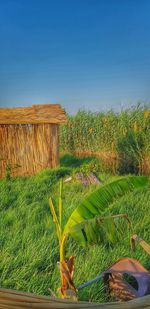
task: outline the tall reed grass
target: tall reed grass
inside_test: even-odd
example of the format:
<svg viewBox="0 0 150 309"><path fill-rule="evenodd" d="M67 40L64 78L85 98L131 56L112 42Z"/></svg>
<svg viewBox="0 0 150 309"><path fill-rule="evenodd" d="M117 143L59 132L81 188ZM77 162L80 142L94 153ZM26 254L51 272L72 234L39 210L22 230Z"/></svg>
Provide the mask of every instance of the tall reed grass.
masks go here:
<svg viewBox="0 0 150 309"><path fill-rule="evenodd" d="M95 155L100 157L102 161L103 169L106 170L110 168L115 173L119 171L122 173L130 172L137 173L145 173L150 172L150 109L141 106L137 106L129 109L123 110L119 114L111 110L107 112L98 112L96 113L92 112L80 111L74 116L68 116L68 120L67 124L61 126L60 135L60 150L63 152L70 152L79 155Z"/></svg>

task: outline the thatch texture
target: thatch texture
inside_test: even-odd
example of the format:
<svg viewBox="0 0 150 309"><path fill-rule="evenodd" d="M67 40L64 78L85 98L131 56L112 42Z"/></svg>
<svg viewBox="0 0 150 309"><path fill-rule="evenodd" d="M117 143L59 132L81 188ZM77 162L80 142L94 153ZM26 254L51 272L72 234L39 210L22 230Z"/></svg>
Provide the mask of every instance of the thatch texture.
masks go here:
<svg viewBox="0 0 150 309"><path fill-rule="evenodd" d="M26 107L6 108L0 108L0 124L27 124L52 123L56 124L61 123L65 123L66 121L66 117L64 109L58 104L45 104L41 105L32 105L32 107Z"/></svg>
<svg viewBox="0 0 150 309"><path fill-rule="evenodd" d="M75 302L68 300L64 300L52 298L44 296L40 296L29 293L25 293L12 290L2 289L0 289L0 309L25 309L29 308L40 309L80 309L84 308L84 309L88 308L103 309L110 309L108 308L117 309L143 309L141 308L149 309L150 307L150 296L146 296L141 298L137 298L131 301L127 302L116 302L112 303L100 304L84 302Z"/></svg>
<svg viewBox="0 0 150 309"><path fill-rule="evenodd" d="M52 168L56 167L59 162L59 125L60 121L65 122L65 111L58 105L37 105L32 107L8 109L2 108L0 110L0 178L4 177L8 168L11 170L11 175L16 176L31 175L47 167Z"/></svg>

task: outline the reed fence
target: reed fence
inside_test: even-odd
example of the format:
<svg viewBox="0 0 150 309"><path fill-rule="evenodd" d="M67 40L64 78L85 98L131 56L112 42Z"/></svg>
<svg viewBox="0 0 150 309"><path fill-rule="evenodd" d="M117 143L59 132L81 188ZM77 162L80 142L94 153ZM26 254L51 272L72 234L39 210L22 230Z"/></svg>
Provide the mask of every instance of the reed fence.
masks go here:
<svg viewBox="0 0 150 309"><path fill-rule="evenodd" d="M59 163L59 124L66 122L66 117L64 109L62 109L60 105L57 104L53 105L48 104L44 105L34 105L31 107L7 108L0 108L0 178L4 177L9 170L13 176L31 175L47 167L52 168L56 167Z"/></svg>

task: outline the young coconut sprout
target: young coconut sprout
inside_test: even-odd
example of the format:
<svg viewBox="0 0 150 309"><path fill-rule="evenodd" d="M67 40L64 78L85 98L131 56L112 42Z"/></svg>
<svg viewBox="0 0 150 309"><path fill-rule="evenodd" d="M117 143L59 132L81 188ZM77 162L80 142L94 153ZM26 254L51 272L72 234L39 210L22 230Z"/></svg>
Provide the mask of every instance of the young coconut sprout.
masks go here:
<svg viewBox="0 0 150 309"><path fill-rule="evenodd" d="M124 177L105 185L100 187L86 198L73 212L66 223L63 227L62 221L63 215L62 192L62 188L63 184L61 179L60 183L60 187L59 200L58 211L56 211L51 197L49 200L49 203L54 222L59 243L59 251L60 259L59 263L60 271L61 284L60 293L62 298L66 298L77 299L77 290L73 282L74 261L74 257L72 256L68 259L65 258L65 242L69 234L81 245L86 246L89 244L95 243L99 241L104 239L104 232L105 230L105 235L109 241L109 242L113 242L117 235L116 230L116 226L114 220L120 218L127 220L129 227L131 226L127 214L121 214L109 216L103 216L103 211L113 203L126 194L133 191L134 189L142 187L146 185L148 181L148 178L143 176L127 176L129 177ZM98 227L105 227L101 229Z"/></svg>

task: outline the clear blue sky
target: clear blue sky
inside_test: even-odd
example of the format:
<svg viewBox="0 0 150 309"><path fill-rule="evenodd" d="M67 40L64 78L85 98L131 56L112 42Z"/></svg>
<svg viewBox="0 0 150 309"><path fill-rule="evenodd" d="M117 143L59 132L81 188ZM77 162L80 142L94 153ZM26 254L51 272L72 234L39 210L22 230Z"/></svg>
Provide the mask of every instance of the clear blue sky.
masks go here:
<svg viewBox="0 0 150 309"><path fill-rule="evenodd" d="M10 107L44 103L61 103L68 112L75 112L80 108L85 108L93 110L102 110L112 108L118 109L122 106L129 106L139 102L150 102L150 0L27 0L0 0L0 107Z"/></svg>

